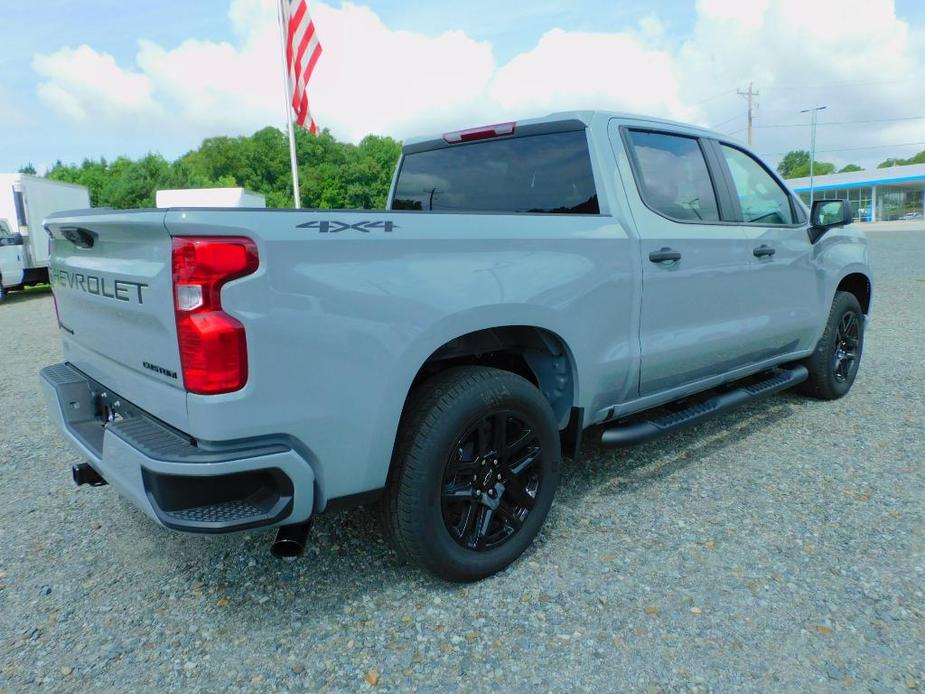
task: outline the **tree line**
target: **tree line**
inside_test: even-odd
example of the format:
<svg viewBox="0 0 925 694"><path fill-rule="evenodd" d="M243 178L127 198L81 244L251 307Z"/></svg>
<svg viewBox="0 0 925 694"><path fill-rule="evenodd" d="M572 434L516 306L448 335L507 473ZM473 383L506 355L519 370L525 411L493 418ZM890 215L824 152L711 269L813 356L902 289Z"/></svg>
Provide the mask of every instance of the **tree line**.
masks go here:
<svg viewBox="0 0 925 694"><path fill-rule="evenodd" d="M267 127L249 136L208 138L197 148L170 162L154 152L137 159L120 157L110 161L103 159L86 159L80 164L66 164L59 161L46 173L48 178L87 186L93 207L131 208L154 207L156 191L161 189L211 187L242 187L265 195L267 207L292 207L292 188L288 140L284 133L274 127ZM326 130L315 136L299 130L296 135L302 202L303 207L368 209L384 207L393 172L401 150L401 143L389 137L367 136L358 144L339 142ZM20 169L24 173L36 173L31 164Z"/></svg>
<svg viewBox="0 0 925 694"><path fill-rule="evenodd" d="M242 187L265 195L267 207L289 207L293 203L288 143L285 133L273 127L266 127L250 136L208 138L197 148L171 162L154 152L140 158L86 159L80 164L66 164L58 160L47 174L48 178L88 186L92 206L123 209L155 206L155 192L162 189L212 187ZM302 205L311 208L367 209L384 207L394 168L401 151L401 143L389 137L369 135L358 144L339 142L325 129L317 137L298 129L296 135ZM794 150L787 153L776 168L784 178L809 177L809 151ZM925 150L908 159L887 158L877 168L925 163ZM821 175L835 173L836 166L830 162L814 161L814 174ZM847 164L836 172L841 173L862 170L857 164ZM31 164L20 168L21 173L36 173Z"/></svg>
<svg viewBox="0 0 925 694"><path fill-rule="evenodd" d="M777 170L784 179L806 177L810 176L810 153L805 150L794 150L787 153L778 165ZM883 168L925 163L925 149L914 156L907 159L897 158L889 158L880 163L877 168ZM829 162L813 160L813 175L824 175L836 173L836 166ZM837 170L837 174L864 170L856 164L849 164Z"/></svg>

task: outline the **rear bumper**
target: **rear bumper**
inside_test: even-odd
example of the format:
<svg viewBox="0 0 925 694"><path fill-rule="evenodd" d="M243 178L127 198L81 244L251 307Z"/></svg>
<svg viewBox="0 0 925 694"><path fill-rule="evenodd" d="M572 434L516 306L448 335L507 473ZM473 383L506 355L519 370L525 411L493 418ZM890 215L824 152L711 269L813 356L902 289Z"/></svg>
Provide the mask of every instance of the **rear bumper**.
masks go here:
<svg viewBox="0 0 925 694"><path fill-rule="evenodd" d="M102 477L158 524L177 530L200 533L217 533L304 522L312 514L315 476L308 462L285 443L268 439L217 443L199 442L157 420L65 362L41 370L41 381L52 419Z"/></svg>

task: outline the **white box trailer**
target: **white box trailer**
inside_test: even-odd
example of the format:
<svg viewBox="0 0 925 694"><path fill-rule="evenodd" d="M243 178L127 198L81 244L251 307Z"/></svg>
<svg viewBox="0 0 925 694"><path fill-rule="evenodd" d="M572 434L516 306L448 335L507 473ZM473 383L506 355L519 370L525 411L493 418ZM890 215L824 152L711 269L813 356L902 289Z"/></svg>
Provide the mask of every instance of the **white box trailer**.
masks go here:
<svg viewBox="0 0 925 694"><path fill-rule="evenodd" d="M50 247L50 239L43 227L43 220L54 212L90 209L89 190L84 186L62 182L31 175L16 173L12 174L0 174L0 298L9 288L19 288L48 281L48 262Z"/></svg>
<svg viewBox="0 0 925 694"><path fill-rule="evenodd" d="M156 204L157 208L186 207L227 208L231 207L242 208L266 208L265 195L242 188L197 188L195 189L173 189L156 191Z"/></svg>

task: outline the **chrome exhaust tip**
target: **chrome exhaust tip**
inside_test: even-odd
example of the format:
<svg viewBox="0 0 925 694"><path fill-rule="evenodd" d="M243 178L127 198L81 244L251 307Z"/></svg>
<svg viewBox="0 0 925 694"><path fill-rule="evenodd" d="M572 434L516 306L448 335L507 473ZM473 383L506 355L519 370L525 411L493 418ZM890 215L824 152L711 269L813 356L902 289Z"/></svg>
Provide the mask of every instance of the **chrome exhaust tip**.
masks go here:
<svg viewBox="0 0 925 694"><path fill-rule="evenodd" d="M304 553L306 541L313 522L310 520L303 523L279 527L275 540L271 546L271 552L274 557L286 561L293 561Z"/></svg>

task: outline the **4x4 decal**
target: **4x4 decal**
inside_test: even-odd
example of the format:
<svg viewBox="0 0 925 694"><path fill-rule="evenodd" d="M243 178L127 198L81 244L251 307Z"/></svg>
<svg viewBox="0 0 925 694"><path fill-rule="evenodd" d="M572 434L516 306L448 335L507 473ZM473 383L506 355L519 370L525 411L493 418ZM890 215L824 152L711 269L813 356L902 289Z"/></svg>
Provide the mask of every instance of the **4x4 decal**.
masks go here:
<svg viewBox="0 0 925 694"><path fill-rule="evenodd" d="M317 221L313 220L296 226L297 228L316 229L321 233L336 233L347 230L353 230L365 233L376 230L381 230L388 233L400 228L391 221L363 221L352 224L338 221Z"/></svg>

